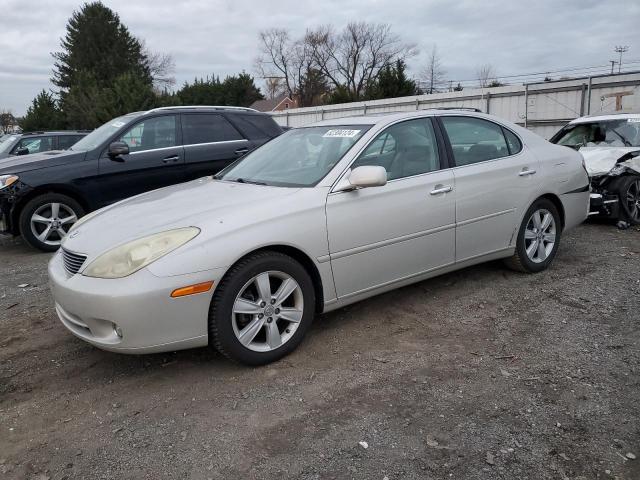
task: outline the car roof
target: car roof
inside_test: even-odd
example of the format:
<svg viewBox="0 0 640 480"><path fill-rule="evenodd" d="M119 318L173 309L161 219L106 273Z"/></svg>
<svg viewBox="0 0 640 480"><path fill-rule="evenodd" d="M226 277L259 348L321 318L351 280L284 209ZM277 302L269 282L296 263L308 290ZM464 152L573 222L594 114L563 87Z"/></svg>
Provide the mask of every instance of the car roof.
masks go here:
<svg viewBox="0 0 640 480"><path fill-rule="evenodd" d="M467 115L495 120L494 118L475 109L468 109L464 108L456 109L425 109L413 111L381 113L377 113L364 116L356 116L339 118L320 121L308 126L368 125L387 124L399 120L410 118L414 118L439 115Z"/></svg>
<svg viewBox="0 0 640 480"><path fill-rule="evenodd" d="M620 119L631 118L640 118L640 113L618 112L620 113L596 114L577 118L571 121L570 124L587 123L598 121L616 120Z"/></svg>
<svg viewBox="0 0 640 480"><path fill-rule="evenodd" d="M154 108L145 112L141 112L141 114L148 114L167 111L190 112L218 112L223 111L227 113L241 112L248 113L262 113L254 109L246 107L228 106L191 105L185 106L170 106Z"/></svg>

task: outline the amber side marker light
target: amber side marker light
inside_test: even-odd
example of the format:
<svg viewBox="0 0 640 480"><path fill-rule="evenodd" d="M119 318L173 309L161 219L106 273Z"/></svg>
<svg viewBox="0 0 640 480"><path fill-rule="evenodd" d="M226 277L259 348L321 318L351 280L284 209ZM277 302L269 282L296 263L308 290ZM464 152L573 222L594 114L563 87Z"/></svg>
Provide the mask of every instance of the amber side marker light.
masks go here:
<svg viewBox="0 0 640 480"><path fill-rule="evenodd" d="M211 281L183 287L176 289L172 292L170 296L174 298L195 294L202 293L206 292L210 290L214 283L213 281Z"/></svg>

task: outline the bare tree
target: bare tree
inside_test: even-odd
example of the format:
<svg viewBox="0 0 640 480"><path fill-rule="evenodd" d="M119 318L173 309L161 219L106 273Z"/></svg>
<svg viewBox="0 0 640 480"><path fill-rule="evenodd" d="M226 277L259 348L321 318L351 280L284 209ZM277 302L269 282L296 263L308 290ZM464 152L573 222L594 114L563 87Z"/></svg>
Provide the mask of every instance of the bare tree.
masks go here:
<svg viewBox="0 0 640 480"><path fill-rule="evenodd" d="M161 92L175 85L176 81L174 74L175 72L175 62L171 54L165 53L159 53L151 51L142 39L139 39L142 46L143 53L146 59L145 63L153 80L153 85L156 91Z"/></svg>
<svg viewBox="0 0 640 480"><path fill-rule="evenodd" d="M476 69L476 73L479 83L479 87L485 88L489 86L492 82L496 81L496 72L494 67L490 64L479 65Z"/></svg>
<svg viewBox="0 0 640 480"><path fill-rule="evenodd" d="M400 59L405 59L415 55L417 51L415 46L401 42L400 37L392 32L390 25L361 22L351 22L342 31L337 32L330 26L322 26L314 30L308 31L305 37L305 43L310 51L316 68L325 75L334 88L344 88L353 100L361 97L365 90L378 76L381 70Z"/></svg>
<svg viewBox="0 0 640 480"><path fill-rule="evenodd" d="M285 91L284 83L282 77L265 77L265 83L266 97L269 99L274 99L282 95Z"/></svg>
<svg viewBox="0 0 640 480"><path fill-rule="evenodd" d="M260 48L260 53L255 61L255 66L259 76L268 81L271 79L278 79L283 85L285 91L290 97L294 94L298 81L295 77L295 68L293 63L295 47L288 30L275 28L272 28L259 32Z"/></svg>
<svg viewBox="0 0 640 480"><path fill-rule="evenodd" d="M16 124L16 120L12 113L10 109L6 110L1 108L0 113L0 133L9 133L13 128Z"/></svg>
<svg viewBox="0 0 640 480"><path fill-rule="evenodd" d="M440 57L438 53L437 46L435 43L428 58L428 62L421 72L421 76L426 85L425 92L431 94L437 92L440 87L442 86L446 72L442 66Z"/></svg>

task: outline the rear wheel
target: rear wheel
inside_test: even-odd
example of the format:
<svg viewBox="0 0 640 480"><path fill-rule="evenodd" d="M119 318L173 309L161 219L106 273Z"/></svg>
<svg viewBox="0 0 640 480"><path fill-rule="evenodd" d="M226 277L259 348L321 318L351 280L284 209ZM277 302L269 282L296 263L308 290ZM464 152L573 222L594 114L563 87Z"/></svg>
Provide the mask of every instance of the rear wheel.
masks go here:
<svg viewBox="0 0 640 480"><path fill-rule="evenodd" d="M535 201L526 213L518 233L515 255L504 262L512 269L528 273L540 272L548 267L555 257L559 244L561 233L561 226L560 217L554 204L549 200L543 198Z"/></svg>
<svg viewBox="0 0 640 480"><path fill-rule="evenodd" d="M65 195L56 193L47 193L31 199L22 210L19 217L20 233L27 243L40 250L50 252L58 249L64 237L75 222L84 214L84 210L77 201Z"/></svg>
<svg viewBox="0 0 640 480"><path fill-rule="evenodd" d="M215 291L209 314L209 339L217 350L229 358L250 365L259 365L273 362L294 350L301 341L312 322L314 313L315 295L312 280L304 268L293 258L277 252L262 252L243 259L230 270Z"/></svg>
<svg viewBox="0 0 640 480"><path fill-rule="evenodd" d="M619 188L619 197L622 211L626 217L626 220L633 225L640 225L640 176L634 176L628 176L621 181Z"/></svg>

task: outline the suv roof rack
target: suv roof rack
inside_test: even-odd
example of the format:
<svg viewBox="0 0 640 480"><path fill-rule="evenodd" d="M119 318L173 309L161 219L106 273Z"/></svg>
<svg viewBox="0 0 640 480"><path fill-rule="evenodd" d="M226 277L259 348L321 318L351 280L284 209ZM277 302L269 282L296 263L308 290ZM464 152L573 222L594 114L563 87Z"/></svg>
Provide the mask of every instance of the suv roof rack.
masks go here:
<svg viewBox="0 0 640 480"><path fill-rule="evenodd" d="M153 112L166 110L185 109L195 109L232 110L236 110L254 112L259 112L256 110L248 107L226 106L219 106L197 105L185 105L183 106L174 106L158 107L150 110L144 113L149 113Z"/></svg>
<svg viewBox="0 0 640 480"><path fill-rule="evenodd" d="M480 113L484 113L480 109L472 107L431 107L423 110L457 110L470 111Z"/></svg>

